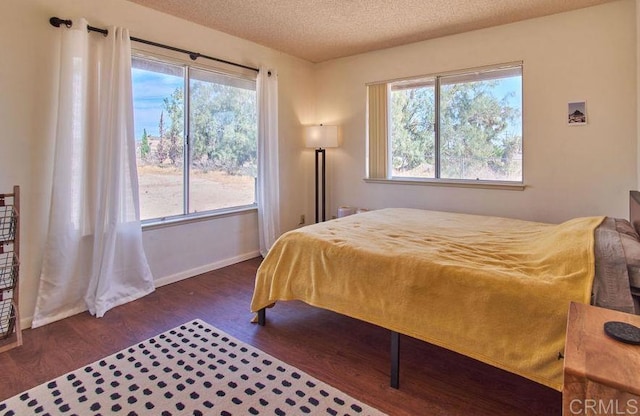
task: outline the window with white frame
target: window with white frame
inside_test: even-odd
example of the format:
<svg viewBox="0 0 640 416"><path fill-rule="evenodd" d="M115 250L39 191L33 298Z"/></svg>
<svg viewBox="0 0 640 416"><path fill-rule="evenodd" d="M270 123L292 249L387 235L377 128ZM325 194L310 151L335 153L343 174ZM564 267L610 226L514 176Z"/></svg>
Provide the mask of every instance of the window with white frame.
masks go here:
<svg viewBox="0 0 640 416"><path fill-rule="evenodd" d="M372 179L403 179L441 181L523 182L522 133L522 63L517 63L368 85L368 177Z"/></svg>
<svg viewBox="0 0 640 416"><path fill-rule="evenodd" d="M144 55L132 59L132 78L134 105L134 116L141 215L143 221L185 217L255 205L257 165L257 113L255 77L246 77Z"/></svg>

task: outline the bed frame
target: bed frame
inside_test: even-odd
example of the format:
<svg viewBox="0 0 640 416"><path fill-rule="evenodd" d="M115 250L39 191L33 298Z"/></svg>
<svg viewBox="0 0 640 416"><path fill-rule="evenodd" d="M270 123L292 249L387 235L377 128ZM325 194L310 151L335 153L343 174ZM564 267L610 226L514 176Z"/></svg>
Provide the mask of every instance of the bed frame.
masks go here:
<svg viewBox="0 0 640 416"><path fill-rule="evenodd" d="M390 349L391 370L390 375L390 387L397 389L399 388L399 382L400 342L400 333L394 331L390 331L391 336ZM266 308L262 308L257 312L258 318L258 325L262 326L266 326Z"/></svg>
<svg viewBox="0 0 640 416"><path fill-rule="evenodd" d="M400 333L394 331L390 331L391 338L390 341L390 359L391 363L390 380L390 386L395 389L399 389L399 383L400 339ZM636 230L640 230L640 191L630 191L629 198L629 220ZM259 326L266 326L266 308L262 308L257 313L257 320Z"/></svg>

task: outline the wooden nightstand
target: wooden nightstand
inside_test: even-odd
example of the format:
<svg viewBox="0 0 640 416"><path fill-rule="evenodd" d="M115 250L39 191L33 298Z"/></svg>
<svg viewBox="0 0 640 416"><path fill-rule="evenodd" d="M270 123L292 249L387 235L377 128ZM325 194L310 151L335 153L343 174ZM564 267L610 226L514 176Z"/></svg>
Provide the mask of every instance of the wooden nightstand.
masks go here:
<svg viewBox="0 0 640 416"><path fill-rule="evenodd" d="M572 303L569 309L564 364L563 412L564 416L582 415L640 415L640 346L627 344L614 340L604 333L604 323L608 321L623 321L640 327L640 317L584 304Z"/></svg>

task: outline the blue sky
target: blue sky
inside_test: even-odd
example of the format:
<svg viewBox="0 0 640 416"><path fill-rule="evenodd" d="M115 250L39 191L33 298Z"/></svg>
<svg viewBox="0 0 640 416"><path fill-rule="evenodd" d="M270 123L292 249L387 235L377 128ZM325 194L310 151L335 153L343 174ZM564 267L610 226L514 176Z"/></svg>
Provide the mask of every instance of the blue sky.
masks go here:
<svg viewBox="0 0 640 416"><path fill-rule="evenodd" d="M159 136L158 130L160 115L163 108L163 99L170 96L175 89L184 85L184 78L145 70L134 68L132 70L135 138L140 141L143 134L143 130L146 129L148 135ZM165 113L165 128L168 127Z"/></svg>
<svg viewBox="0 0 640 416"><path fill-rule="evenodd" d="M522 102L523 104L522 95L522 77L510 77L498 80L498 84L495 90L495 96L500 99L501 99L511 91L515 92L515 96L509 97L508 101L512 106L520 109L521 113L521 117L517 118L517 122L513 127L517 130L519 130L519 134L522 135Z"/></svg>

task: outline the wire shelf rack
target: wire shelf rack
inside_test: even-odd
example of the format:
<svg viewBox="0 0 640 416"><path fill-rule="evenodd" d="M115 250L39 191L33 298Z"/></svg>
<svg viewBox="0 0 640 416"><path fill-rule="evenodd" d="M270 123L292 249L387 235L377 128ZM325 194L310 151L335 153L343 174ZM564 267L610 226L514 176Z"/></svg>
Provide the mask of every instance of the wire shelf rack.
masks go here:
<svg viewBox="0 0 640 416"><path fill-rule="evenodd" d="M6 253L0 250L0 291L13 290L17 283L19 268L19 261L15 252L8 252Z"/></svg>
<svg viewBox="0 0 640 416"><path fill-rule="evenodd" d="M4 340L10 337L14 332L16 319L15 308L14 304L11 298L7 299L0 299L0 314L3 318L0 321L0 340ZM6 292L0 292L2 297L6 296Z"/></svg>
<svg viewBox="0 0 640 416"><path fill-rule="evenodd" d="M17 212L13 205L0 205L0 243L8 242L12 242L15 238L16 225L17 221Z"/></svg>
<svg viewBox="0 0 640 416"><path fill-rule="evenodd" d="M18 303L19 297L18 293L19 287L19 237L20 233L19 202L19 186L14 186L13 193L0 194L0 352L22 345L22 337L21 333Z"/></svg>

